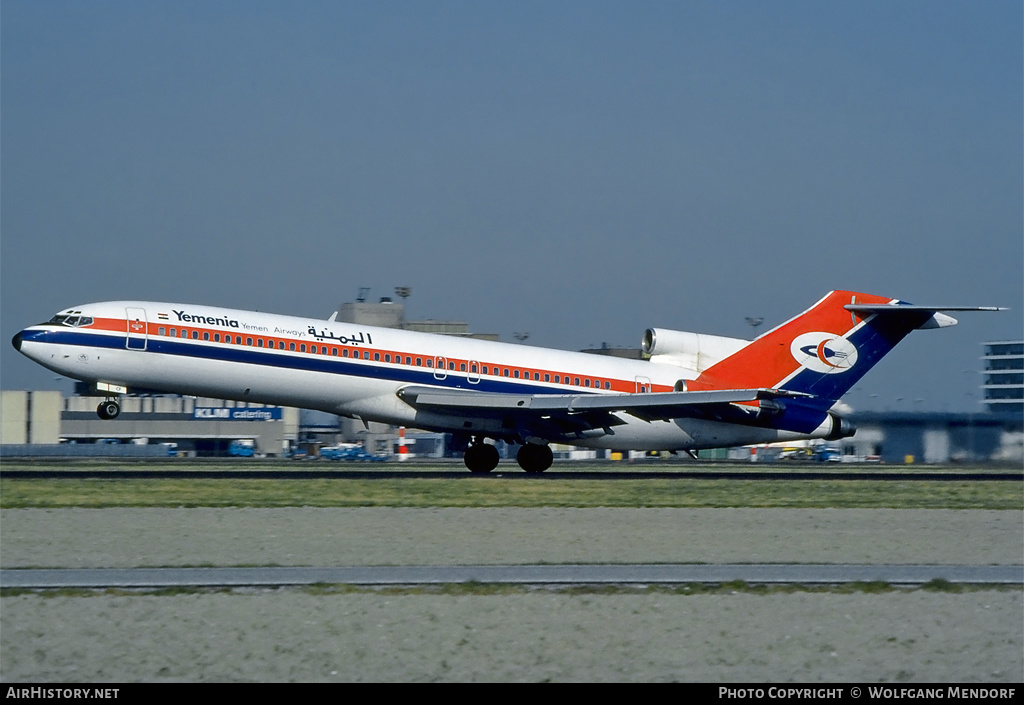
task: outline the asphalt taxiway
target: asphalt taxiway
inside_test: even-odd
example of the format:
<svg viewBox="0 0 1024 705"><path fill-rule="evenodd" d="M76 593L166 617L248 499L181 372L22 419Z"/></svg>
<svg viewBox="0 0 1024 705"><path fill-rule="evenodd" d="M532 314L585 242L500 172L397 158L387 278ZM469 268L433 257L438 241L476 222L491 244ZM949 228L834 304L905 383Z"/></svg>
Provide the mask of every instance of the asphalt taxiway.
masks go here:
<svg viewBox="0 0 1024 705"><path fill-rule="evenodd" d="M698 565L690 564L598 565L462 565L206 568L64 569L0 569L0 588L46 589L75 588L258 587L274 587L337 584L380 587L402 585L416 586L468 583L564 586L569 585L672 585L692 583L719 584L740 581L751 584L833 585L851 583L881 582L893 585L916 586L936 581L971 584L1024 584L1024 565L973 565L737 564Z"/></svg>

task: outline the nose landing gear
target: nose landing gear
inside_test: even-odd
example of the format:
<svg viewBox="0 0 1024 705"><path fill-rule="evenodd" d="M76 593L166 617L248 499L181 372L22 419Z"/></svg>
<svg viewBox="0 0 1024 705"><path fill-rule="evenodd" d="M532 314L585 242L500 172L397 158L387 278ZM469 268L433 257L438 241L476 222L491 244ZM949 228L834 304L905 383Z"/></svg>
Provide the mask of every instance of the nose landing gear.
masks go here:
<svg viewBox="0 0 1024 705"><path fill-rule="evenodd" d="M107 399L98 405L97 410L97 414L101 420L110 420L116 418L120 413L120 407L118 401L111 399Z"/></svg>

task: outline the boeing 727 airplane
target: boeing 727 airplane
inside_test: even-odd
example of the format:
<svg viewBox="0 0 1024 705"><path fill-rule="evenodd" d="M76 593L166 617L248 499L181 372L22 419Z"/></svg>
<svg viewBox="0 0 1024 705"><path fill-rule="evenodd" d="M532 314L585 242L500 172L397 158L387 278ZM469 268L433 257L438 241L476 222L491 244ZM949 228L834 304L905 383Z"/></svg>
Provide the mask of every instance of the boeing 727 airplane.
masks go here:
<svg viewBox="0 0 1024 705"><path fill-rule="evenodd" d="M516 460L526 472L540 473L552 465L551 443L618 450L682 451L805 439L836 440L854 434L854 426L831 409L841 397L912 329L949 327L957 322L942 310L1000 310L995 308L914 306L898 300L847 291L833 291L803 313L751 341L656 328L646 330L642 343L649 360L632 360L360 325L187 304L127 301L86 304L62 311L47 322L27 328L12 338L14 347L34 361L65 376L92 383L107 399L96 409L101 418L112 419L121 411L116 397L135 388L322 410L340 415L452 434L470 472L486 473L496 468L500 456L486 438L521 444Z"/></svg>

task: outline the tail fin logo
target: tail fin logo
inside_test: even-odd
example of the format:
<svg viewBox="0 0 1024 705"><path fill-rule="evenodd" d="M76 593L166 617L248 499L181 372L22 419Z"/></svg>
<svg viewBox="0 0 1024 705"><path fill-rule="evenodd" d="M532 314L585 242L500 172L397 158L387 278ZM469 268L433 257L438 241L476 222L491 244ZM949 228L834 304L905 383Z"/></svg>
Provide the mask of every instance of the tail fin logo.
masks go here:
<svg viewBox="0 0 1024 705"><path fill-rule="evenodd" d="M847 339L830 333L822 332L809 332L798 336L791 342L791 354L800 365L819 373L825 374L846 372L854 367L858 358L857 348Z"/></svg>

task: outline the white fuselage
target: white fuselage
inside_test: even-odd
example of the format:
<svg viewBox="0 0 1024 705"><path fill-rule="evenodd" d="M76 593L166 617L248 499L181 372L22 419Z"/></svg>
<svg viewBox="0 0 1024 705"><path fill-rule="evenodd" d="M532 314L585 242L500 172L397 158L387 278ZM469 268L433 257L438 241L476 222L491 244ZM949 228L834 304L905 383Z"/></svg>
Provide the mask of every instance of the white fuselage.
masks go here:
<svg viewBox="0 0 1024 705"><path fill-rule="evenodd" d="M85 305L66 310L49 323L30 327L19 333L19 351L55 372L80 380L123 387L307 408L398 425L481 436L504 437L508 432L492 419L419 410L400 398L398 391L410 386L497 393L566 395L669 392L682 380L693 380L697 373L674 365L354 324L195 305L137 301L119 301ZM571 440L574 445L625 450L672 450L716 447L824 436L830 430L807 434L693 418L649 422L624 413L621 424L603 435Z"/></svg>

